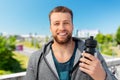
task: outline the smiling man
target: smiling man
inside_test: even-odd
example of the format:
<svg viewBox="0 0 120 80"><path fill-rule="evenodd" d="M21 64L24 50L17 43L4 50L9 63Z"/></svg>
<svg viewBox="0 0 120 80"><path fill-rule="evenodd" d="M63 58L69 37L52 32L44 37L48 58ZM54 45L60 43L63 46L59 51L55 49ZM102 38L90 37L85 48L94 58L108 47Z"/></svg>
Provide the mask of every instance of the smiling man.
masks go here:
<svg viewBox="0 0 120 80"><path fill-rule="evenodd" d="M108 68L105 61L102 56L97 50L96 52L97 56L94 56L88 53L84 53L84 49L85 47L84 42L80 39L73 37L72 36L74 26L73 25L73 15L72 11L68 8L63 6L58 6L51 11L49 15L50 25L50 30L52 34L53 38L54 39L50 41L44 45L42 49L32 54L30 58L29 63L27 70L26 80L117 80L111 73L108 69ZM85 57L80 57L83 56Z"/></svg>

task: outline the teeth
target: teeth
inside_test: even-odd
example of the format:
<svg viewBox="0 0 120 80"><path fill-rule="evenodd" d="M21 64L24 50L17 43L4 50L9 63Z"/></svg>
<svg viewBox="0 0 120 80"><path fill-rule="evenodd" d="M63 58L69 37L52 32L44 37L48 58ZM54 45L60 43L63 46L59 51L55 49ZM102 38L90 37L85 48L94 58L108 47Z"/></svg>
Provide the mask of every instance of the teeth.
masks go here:
<svg viewBox="0 0 120 80"><path fill-rule="evenodd" d="M59 33L60 36L62 36L66 35L66 33Z"/></svg>

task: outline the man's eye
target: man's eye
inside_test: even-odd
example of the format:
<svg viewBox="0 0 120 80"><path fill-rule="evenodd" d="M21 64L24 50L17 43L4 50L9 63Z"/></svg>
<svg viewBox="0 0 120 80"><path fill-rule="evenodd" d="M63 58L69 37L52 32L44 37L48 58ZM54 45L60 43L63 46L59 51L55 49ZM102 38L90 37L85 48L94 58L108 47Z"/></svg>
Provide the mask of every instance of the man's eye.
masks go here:
<svg viewBox="0 0 120 80"><path fill-rule="evenodd" d="M70 23L67 22L64 23L65 25Z"/></svg>
<svg viewBox="0 0 120 80"><path fill-rule="evenodd" d="M56 26L57 26L60 24L58 23L53 24Z"/></svg>

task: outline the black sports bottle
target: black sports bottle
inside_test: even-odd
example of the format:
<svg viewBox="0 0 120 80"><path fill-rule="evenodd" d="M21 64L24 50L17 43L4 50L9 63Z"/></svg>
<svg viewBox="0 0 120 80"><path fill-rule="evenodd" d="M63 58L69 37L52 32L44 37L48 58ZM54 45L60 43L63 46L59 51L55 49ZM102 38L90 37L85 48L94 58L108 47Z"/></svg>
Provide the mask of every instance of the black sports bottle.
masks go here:
<svg viewBox="0 0 120 80"><path fill-rule="evenodd" d="M97 46L97 42L94 38L93 40L93 36L89 36L91 37L85 40L85 49L84 49L86 53L90 53L90 54L94 55L96 46Z"/></svg>

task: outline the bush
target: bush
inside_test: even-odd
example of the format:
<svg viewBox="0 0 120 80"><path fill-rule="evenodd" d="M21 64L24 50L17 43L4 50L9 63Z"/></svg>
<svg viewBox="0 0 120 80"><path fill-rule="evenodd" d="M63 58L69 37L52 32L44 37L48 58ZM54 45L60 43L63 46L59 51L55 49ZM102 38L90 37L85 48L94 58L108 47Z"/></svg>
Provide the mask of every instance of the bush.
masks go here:
<svg viewBox="0 0 120 80"><path fill-rule="evenodd" d="M12 72L19 72L23 70L21 67L21 66L20 62L13 58L9 58L9 60L8 61L10 62L5 61L6 63L3 64L3 66L1 66L3 70L7 70L8 72L8 70Z"/></svg>
<svg viewBox="0 0 120 80"><path fill-rule="evenodd" d="M4 70L14 72L18 72L22 70L21 65L20 67L20 62L18 61L14 58L13 57L14 53L13 55L13 51L15 50L15 42L16 40L14 36L6 37L0 36L0 42L1 40L0 45L0 70Z"/></svg>
<svg viewBox="0 0 120 80"><path fill-rule="evenodd" d="M19 53L13 52L14 53L12 61L11 59L10 62L7 67L4 67L7 69L1 70L0 71L0 75L9 74L17 72L21 72L26 70L29 57L28 59L28 57L24 55ZM11 69L11 70L8 69L12 68ZM11 65L11 63L12 63L12 64ZM8 66L9 66L9 67L8 68Z"/></svg>
<svg viewBox="0 0 120 80"><path fill-rule="evenodd" d="M116 55L118 54L114 52L111 48L113 45L113 43L103 43L105 44L101 44L100 49L102 54L104 54L112 56L112 55Z"/></svg>
<svg viewBox="0 0 120 80"><path fill-rule="evenodd" d="M105 49L101 52L104 54L108 55L112 55L113 54L112 49Z"/></svg>

